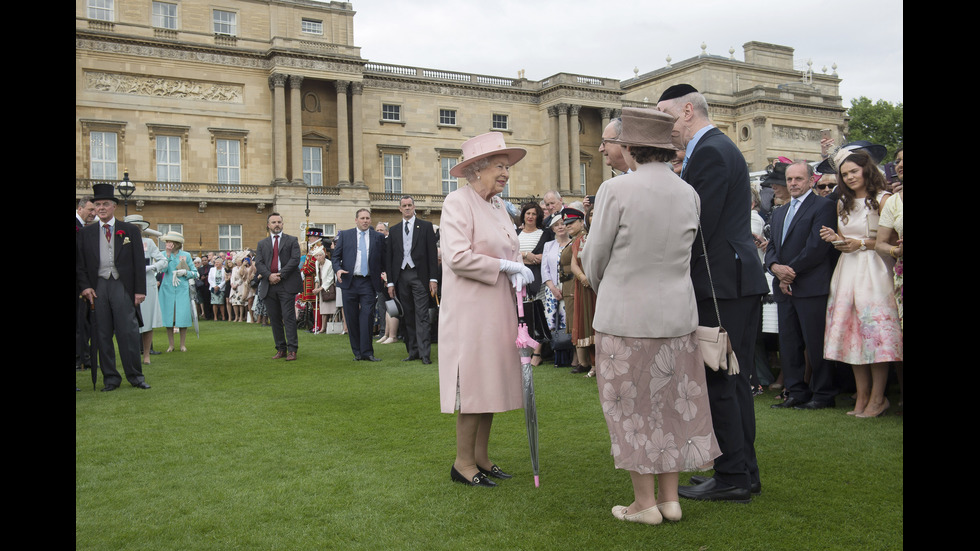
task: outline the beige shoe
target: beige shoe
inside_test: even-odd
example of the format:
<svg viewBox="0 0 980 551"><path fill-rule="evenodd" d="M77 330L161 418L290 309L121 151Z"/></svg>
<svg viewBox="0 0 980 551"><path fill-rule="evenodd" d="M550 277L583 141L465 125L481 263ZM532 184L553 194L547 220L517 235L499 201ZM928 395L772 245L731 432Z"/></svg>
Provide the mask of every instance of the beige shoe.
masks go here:
<svg viewBox="0 0 980 551"><path fill-rule="evenodd" d="M681 520L682 514L681 508L679 502L675 501L668 502L659 503L657 507L660 511L664 519L675 522Z"/></svg>
<svg viewBox="0 0 980 551"><path fill-rule="evenodd" d="M615 506L612 510L612 514L618 519L627 521L652 525L657 525L662 523L663 517L657 506L652 507L633 514L627 514L628 507L620 506Z"/></svg>

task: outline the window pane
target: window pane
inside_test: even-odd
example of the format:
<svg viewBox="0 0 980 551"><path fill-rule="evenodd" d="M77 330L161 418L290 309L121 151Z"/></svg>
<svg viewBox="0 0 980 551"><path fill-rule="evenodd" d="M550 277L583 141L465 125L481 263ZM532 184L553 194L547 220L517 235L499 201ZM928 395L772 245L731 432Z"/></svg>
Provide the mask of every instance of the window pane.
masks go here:
<svg viewBox="0 0 980 551"><path fill-rule="evenodd" d="M456 190L458 187L458 181L456 177L451 176L450 170L458 164L458 160L455 158L444 157L441 159L442 171L442 189L444 195Z"/></svg>
<svg viewBox="0 0 980 551"><path fill-rule="evenodd" d="M384 154L384 184L386 193L401 193L401 166L402 158L400 155Z"/></svg>
<svg viewBox="0 0 980 551"><path fill-rule="evenodd" d="M307 19L303 18L301 22L301 32L311 34L323 35L323 30L322 21Z"/></svg>
<svg viewBox="0 0 980 551"><path fill-rule="evenodd" d="M319 147L303 147L303 176L304 180L308 185L319 186L323 186L322 165L322 149Z"/></svg>
<svg viewBox="0 0 980 551"><path fill-rule="evenodd" d="M153 2L152 8L153 12L152 17L152 24L154 27L168 29L177 29L177 5L163 2Z"/></svg>
<svg viewBox="0 0 980 551"><path fill-rule="evenodd" d="M236 13L216 9L213 12L213 16L214 32L218 34L235 35L237 32L236 17Z"/></svg>
<svg viewBox="0 0 980 551"><path fill-rule="evenodd" d="M88 18L106 21L113 21L113 0L89 0L88 5Z"/></svg>
<svg viewBox="0 0 980 551"><path fill-rule="evenodd" d="M492 114L492 129L500 129L504 130L508 129L508 116L503 114Z"/></svg>
<svg viewBox="0 0 980 551"><path fill-rule="evenodd" d="M382 109L382 120L400 121L400 105L383 104Z"/></svg>
<svg viewBox="0 0 980 551"><path fill-rule="evenodd" d="M226 251L238 250L242 249L242 226L237 224L219 225L219 249Z"/></svg>
<svg viewBox="0 0 980 551"><path fill-rule="evenodd" d="M227 140L219 139L217 142L217 160L218 184L240 184L239 150L240 144L237 140Z"/></svg>
<svg viewBox="0 0 980 551"><path fill-rule="evenodd" d="M158 136L156 139L156 144L157 180L165 182L177 182L181 181L180 138L176 136Z"/></svg>
<svg viewBox="0 0 980 551"><path fill-rule="evenodd" d="M440 119L439 123L445 125L456 125L456 111L454 110L440 109Z"/></svg>
<svg viewBox="0 0 980 551"><path fill-rule="evenodd" d="M117 170L116 133L110 132L92 132L90 135L90 148L91 160L90 177L94 179L117 179Z"/></svg>

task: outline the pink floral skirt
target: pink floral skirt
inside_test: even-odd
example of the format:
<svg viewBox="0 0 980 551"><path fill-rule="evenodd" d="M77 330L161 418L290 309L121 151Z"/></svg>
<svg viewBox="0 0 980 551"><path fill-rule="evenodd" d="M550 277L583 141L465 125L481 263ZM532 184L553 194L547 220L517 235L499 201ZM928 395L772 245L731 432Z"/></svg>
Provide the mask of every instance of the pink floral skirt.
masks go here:
<svg viewBox="0 0 980 551"><path fill-rule="evenodd" d="M626 338L596 332L596 377L602 406L611 438L611 450L616 468L647 474L669 473L694 470L721 455L720 449L713 431L703 361L695 334L668 338Z"/></svg>

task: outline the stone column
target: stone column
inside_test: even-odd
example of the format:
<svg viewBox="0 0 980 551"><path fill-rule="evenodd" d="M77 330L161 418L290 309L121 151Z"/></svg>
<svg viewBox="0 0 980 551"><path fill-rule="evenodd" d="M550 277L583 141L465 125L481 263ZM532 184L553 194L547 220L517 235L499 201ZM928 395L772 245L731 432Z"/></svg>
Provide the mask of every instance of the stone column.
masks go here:
<svg viewBox="0 0 980 551"><path fill-rule="evenodd" d="M772 130L765 116L757 116L753 117L752 124L751 138L755 140L756 146L753 162L749 161L750 171L763 170L768 164L769 138ZM741 145L737 143L741 141L738 135L738 128L736 124L734 139L740 150L742 149Z"/></svg>
<svg viewBox="0 0 980 551"><path fill-rule="evenodd" d="M352 99L351 115L352 121L352 132L353 180L354 185L360 187L366 187L364 182L363 173L363 164L364 160L363 151L363 114L362 110L363 86L363 82L353 82L351 85Z"/></svg>
<svg viewBox="0 0 980 551"><path fill-rule="evenodd" d="M568 109L568 104L559 104L556 106L558 115L559 171L559 189L563 195L570 190L569 183L569 155L568 132L569 132L567 115Z"/></svg>
<svg viewBox="0 0 980 551"><path fill-rule="evenodd" d="M581 105L571 105L569 110L570 114L569 128L570 134L570 174L569 189L576 195L580 193L581 171L580 128L578 113L581 108Z"/></svg>
<svg viewBox="0 0 980 551"><path fill-rule="evenodd" d="M350 186L349 142L348 127L347 94L347 89L350 81L335 80L337 107L337 146L338 186Z"/></svg>
<svg viewBox="0 0 980 551"><path fill-rule="evenodd" d="M549 153L549 167L548 174L549 180L547 185L545 191L559 189L558 184L559 180L558 169L558 159L559 155L558 146L558 117L556 106L547 107L548 119Z"/></svg>
<svg viewBox="0 0 980 551"><path fill-rule="evenodd" d="M303 183L303 150L302 127L302 103L301 87L304 77L299 75L290 75L289 79L290 91L290 121L291 161L292 169L291 174L293 183Z"/></svg>
<svg viewBox="0 0 980 551"><path fill-rule="evenodd" d="M610 124L611 118L612 110L608 108L603 108L601 111L601 131L604 132L606 127ZM612 168L606 164L604 158L601 159L602 165L602 181L604 182L612 177Z"/></svg>
<svg viewBox="0 0 980 551"><path fill-rule="evenodd" d="M280 73L273 73L269 79L269 86L273 93L273 167L274 183L284 183L288 181L286 177L286 130L285 123L286 119L285 96L285 84L287 75Z"/></svg>

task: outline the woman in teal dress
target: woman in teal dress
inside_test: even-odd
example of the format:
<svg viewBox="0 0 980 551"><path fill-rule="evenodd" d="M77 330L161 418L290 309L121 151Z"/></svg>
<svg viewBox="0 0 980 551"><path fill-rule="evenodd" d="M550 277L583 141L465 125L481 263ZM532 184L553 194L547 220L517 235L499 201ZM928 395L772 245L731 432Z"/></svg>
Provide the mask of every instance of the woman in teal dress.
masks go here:
<svg viewBox="0 0 980 551"><path fill-rule="evenodd" d="M167 329L169 345L167 352L174 351L174 327L179 328L180 340L180 351L186 351L185 341L187 329L192 323L190 280L194 279L197 272L192 269L193 261L190 254L181 250L184 242L183 236L176 232L170 232L162 237L165 242L165 252L167 259L167 267L164 271L159 293L159 299L163 324Z"/></svg>

